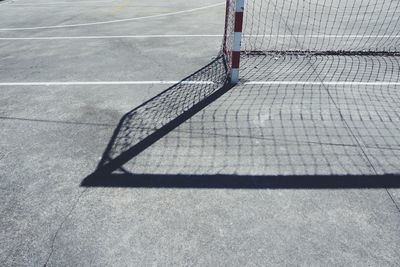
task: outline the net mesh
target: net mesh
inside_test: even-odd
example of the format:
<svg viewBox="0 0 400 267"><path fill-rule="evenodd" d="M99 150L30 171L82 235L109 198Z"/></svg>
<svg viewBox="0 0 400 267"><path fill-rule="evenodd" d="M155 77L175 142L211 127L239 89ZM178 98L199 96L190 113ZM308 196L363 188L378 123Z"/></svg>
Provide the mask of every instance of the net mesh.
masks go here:
<svg viewBox="0 0 400 267"><path fill-rule="evenodd" d="M389 57L357 56L320 56L313 58L311 63L306 57L288 56L276 59L270 56L252 56L252 60L264 62L263 71L251 73L253 79L258 80L258 75L270 77L271 81L281 81L276 84L239 84L216 100L126 164L125 169L132 173L149 174L191 174L200 175L209 174L266 175L356 175L394 173L399 172L400 152L400 95L399 86L374 83L363 85L359 81L372 82L378 79L389 79L399 82L400 59ZM134 120L126 120L119 136L136 133L143 131ZM135 146L135 139L123 139L126 147ZM327 83L319 82L324 78ZM310 64L316 68L311 70ZM160 110L163 105L157 105Z"/></svg>
<svg viewBox="0 0 400 267"><path fill-rule="evenodd" d="M399 21L400 1L364 0L289 0L246 0L239 84L229 90L227 86L233 38L235 0L227 0L226 26L222 52L214 61L185 80L200 83L179 83L123 116L103 156L99 169L111 171L123 166L122 171L137 174L191 174L282 175L335 175L352 174L357 175L398 174L400 170L400 92Z"/></svg>
<svg viewBox="0 0 400 267"><path fill-rule="evenodd" d="M400 44L399 20L400 16L400 1L374 0L293 0L286 1L275 0L245 0L243 51L247 52L262 51L273 51L277 52L294 51L318 51L337 52L342 51L389 52L399 52Z"/></svg>
<svg viewBox="0 0 400 267"><path fill-rule="evenodd" d="M242 89L245 96L243 100L254 99L250 106L257 114L247 115L248 119L264 121L266 127L260 137L270 136L274 142L265 146L267 153L255 156L260 158L275 159L264 163L276 171L278 169L277 173L304 174L341 173L344 169L344 173L397 173L400 169L399 139L400 133L397 128L400 116L399 90L400 86L400 1L370 0L246 0L244 8L244 20L241 49L240 82L238 86ZM229 13L226 29L236 22ZM264 170L260 173L275 174L271 169ZM263 104L258 105L260 99L267 99ZM269 129L278 130L269 133ZM251 134L255 134L258 130L253 130ZM329 144L335 147L325 147ZM246 162L243 158L239 162Z"/></svg>
<svg viewBox="0 0 400 267"><path fill-rule="evenodd" d="M227 71L226 64L222 53L209 64L186 78L181 82L171 87L124 115L119 124L105 152L99 165L98 169L105 172L110 172L115 170L150 146L158 139L167 134L183 121L205 105L214 96L222 93L227 81Z"/></svg>

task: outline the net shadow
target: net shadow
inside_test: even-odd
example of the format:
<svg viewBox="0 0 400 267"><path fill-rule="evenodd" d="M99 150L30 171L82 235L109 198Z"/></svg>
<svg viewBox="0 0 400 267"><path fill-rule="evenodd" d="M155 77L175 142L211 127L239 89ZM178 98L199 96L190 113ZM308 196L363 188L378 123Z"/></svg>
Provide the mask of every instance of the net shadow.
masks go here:
<svg viewBox="0 0 400 267"><path fill-rule="evenodd" d="M228 90L226 62L223 56L219 56L209 64L136 108L124 115L120 121L109 143L95 172L97 174L110 174L114 171L121 168L127 162L136 156L209 104Z"/></svg>
<svg viewBox="0 0 400 267"><path fill-rule="evenodd" d="M307 189L358 188L400 188L400 165L394 161L400 160L400 146L395 128L382 143L367 142L366 150L390 165L374 165L381 168L380 176L376 174L352 135L346 126L345 121L354 128L358 139L372 138L378 142L373 130L383 122L372 115L374 110L379 114L387 127L396 125L398 112L396 101L391 100L392 108L380 100L387 90L397 89L375 84L369 89L357 84L351 86L335 85L337 93L330 89L335 101L329 97L324 82L320 81L322 74L324 81L366 81L364 77L370 77L368 81L383 80L397 81L398 61L391 58L359 57L340 58L286 56L286 57L261 59L259 63L250 65L257 66L257 71L250 72L254 81L269 79L278 83L266 84L239 84L233 88L228 88L221 77L221 82L204 84L184 84L172 87L152 100L124 116L113 137L96 172L82 181L82 186L89 187L196 188L262 189L267 188ZM214 70L213 64L224 64L218 60L199 72L200 77L211 77L207 73ZM365 76L365 67L379 64L383 72L376 72L376 66L371 74ZM181 90L188 87L175 98L168 97L177 93L167 91ZM204 98L193 97L205 89ZM343 66L349 68L340 73L334 70ZM310 64L314 64L317 71L310 71ZM397 97L394 90L389 96Z"/></svg>

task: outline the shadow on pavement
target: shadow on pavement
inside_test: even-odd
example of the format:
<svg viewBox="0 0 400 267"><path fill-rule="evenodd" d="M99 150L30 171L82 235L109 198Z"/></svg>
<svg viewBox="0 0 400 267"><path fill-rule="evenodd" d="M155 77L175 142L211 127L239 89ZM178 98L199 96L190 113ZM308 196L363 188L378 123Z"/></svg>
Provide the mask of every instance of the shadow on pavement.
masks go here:
<svg viewBox="0 0 400 267"><path fill-rule="evenodd" d="M400 180L396 160L400 155L400 151L396 145L385 139L385 146L368 142L365 150L374 152L372 158L382 160L379 173L388 173L384 175L376 175L371 170L371 163L365 160L371 155L364 155L355 140L354 134L349 133L345 123L346 117L348 126L350 120L333 105L326 93L320 86L287 85L271 86L255 85L244 87L240 85L233 89L227 84L227 69L224 57L219 56L208 65L123 116L111 139L95 172L83 180L81 185L87 187L189 188L240 188L255 189L260 188L307 189L374 188L400 188ZM378 120L364 118L354 122L358 129L366 129L358 134L358 138L382 140L373 135ZM266 165L277 170L278 174L310 173L315 175L263 175L271 172L264 171ZM266 68L272 72L268 77L273 78L276 63ZM229 175L233 173L257 173L262 175ZM360 173L360 175L335 175L335 173ZM352 111L353 106L343 109ZM319 175L327 172L334 175ZM292 76L294 71L288 71Z"/></svg>
<svg viewBox="0 0 400 267"><path fill-rule="evenodd" d="M227 66L223 56L219 55L212 62L156 96L124 115L120 121L109 143L95 172L97 173L110 174L121 167L127 162L145 150L164 136L186 121L222 95L230 89L227 78Z"/></svg>
<svg viewBox="0 0 400 267"><path fill-rule="evenodd" d="M81 185L85 187L120 187L143 188L210 188L243 189L341 189L376 188L400 188L400 175L373 175L369 176L359 175L348 175L340 176L336 175L324 176L251 176L229 175L189 175L137 174L102 174L96 173L85 178Z"/></svg>

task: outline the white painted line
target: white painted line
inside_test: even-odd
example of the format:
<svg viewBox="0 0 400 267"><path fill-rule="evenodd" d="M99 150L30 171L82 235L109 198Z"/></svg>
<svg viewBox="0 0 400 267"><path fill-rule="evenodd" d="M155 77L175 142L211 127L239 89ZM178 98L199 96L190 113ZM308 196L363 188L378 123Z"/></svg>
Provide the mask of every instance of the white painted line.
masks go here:
<svg viewBox="0 0 400 267"><path fill-rule="evenodd" d="M192 34L180 35L175 35L171 34L173 35L127 35L105 36L62 36L56 37L58 36L52 37L0 37L0 40L66 40L73 39L71 40L78 39L119 39L128 38L126 39L133 38L137 39L142 38L213 38L217 37L219 38L223 36L221 35Z"/></svg>
<svg viewBox="0 0 400 267"><path fill-rule="evenodd" d="M224 35L212 34L155 34L153 35L114 35L106 36L108 35L100 36L54 36L32 37L0 37L0 40L70 40L89 39L117 39L150 38L212 38L222 38ZM244 35L244 37L257 38L265 37L268 38L289 38L291 37L296 38L300 37L309 38L400 38L400 35L396 36L382 35L383 36L375 35L362 36L352 35L341 35L337 36L331 35L306 36L286 35Z"/></svg>
<svg viewBox="0 0 400 267"><path fill-rule="evenodd" d="M253 81L249 82L245 82L244 85L346 85L344 86L351 85L355 85L376 86L381 86L400 85L400 82L355 82L335 81L331 81L321 82L315 81L311 82L305 81Z"/></svg>
<svg viewBox="0 0 400 267"><path fill-rule="evenodd" d="M87 82L4 82L0 83L0 86L48 86L63 85L67 86L80 85L138 85L169 84L179 84L177 83L186 84L214 84L214 81L89 81ZM374 86L381 85L385 86L394 85L400 85L400 82L350 82L334 81L320 82L316 81L312 82L302 81L253 81L242 83L245 85L361 85Z"/></svg>
<svg viewBox="0 0 400 267"><path fill-rule="evenodd" d="M251 38L400 38L400 35L244 35L244 37Z"/></svg>
<svg viewBox="0 0 400 267"><path fill-rule="evenodd" d="M33 2L25 2L22 4L18 4L20 3L13 1L15 2L10 2L12 6L18 6L37 5L51 5L68 4L72 4L91 3L105 3L112 4L116 4L120 1L74 1L73 3L71 2Z"/></svg>
<svg viewBox="0 0 400 267"><path fill-rule="evenodd" d="M13 28L4 28L0 29L0 31L13 31L36 30L43 29L66 28L88 26L100 25L118 23L123 22L134 21L152 18L156 18L176 15L193 12L210 8L223 5L226 3L224 2L220 2L220 3L191 9L183 10L175 12L146 16L140 17L123 19L106 21L98 22L87 23L73 24L58 25L50 26L31 27Z"/></svg>
<svg viewBox="0 0 400 267"><path fill-rule="evenodd" d="M86 85L158 85L156 84L165 85L184 84L192 85L201 84L215 84L211 81L89 81L87 82L6 82L0 83L0 86L63 86Z"/></svg>
<svg viewBox="0 0 400 267"><path fill-rule="evenodd" d="M198 84L214 84L214 81L91 81L81 82L78 81L74 82L4 82L0 83L0 86L63 86L86 85L158 85L172 85L180 83L183 84L195 85ZM307 81L253 81L242 83L245 85L356 85L377 86L382 85L380 86L400 85L400 82L355 82L333 81L322 82L314 81L311 82Z"/></svg>

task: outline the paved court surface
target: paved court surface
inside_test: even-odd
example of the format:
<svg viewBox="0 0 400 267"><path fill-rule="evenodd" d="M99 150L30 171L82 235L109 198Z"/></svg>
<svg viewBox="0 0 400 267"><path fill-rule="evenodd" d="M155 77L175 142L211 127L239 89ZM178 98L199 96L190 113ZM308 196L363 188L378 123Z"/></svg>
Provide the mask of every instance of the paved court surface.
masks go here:
<svg viewBox="0 0 400 267"><path fill-rule="evenodd" d="M306 189L257 187L252 189L207 188L125 187L81 187L82 181L94 171L121 117L140 104L168 88L172 83L192 74L210 62L219 52L225 10L222 1L131 1L93 0L68 2L63 0L17 1L5 0L0 3L0 225L0 262L2 266L50 266L71 265L88 266L207 265L329 265L394 266L400 264L400 191L397 187L368 189L362 188ZM335 114L323 90L313 94L320 85L269 85L266 93L256 84L242 84L221 97L126 165L127 171L168 178L170 174L213 174L217 173L251 175L316 174L375 174L364 156L344 129L331 120L322 120L325 127L317 127L309 113L330 117ZM377 156L372 164L381 173L396 174L398 165L388 160L398 157L398 151L384 147L397 145L397 129L391 128L397 120L388 110L395 105L398 87L379 87L386 105L371 100L371 93L362 94L357 86L348 91L341 85L334 85L337 99L348 100L345 94L356 95L362 109L345 109L353 103L339 101L348 116L356 114L361 120L351 117L356 134L367 139L374 135L363 131L366 125L386 130L384 139L374 139L366 151ZM279 65L287 71L276 74L279 79L304 67L286 57ZM291 131L287 132L277 119L290 115ZM397 63L384 60L378 64L396 68ZM339 80L329 76L329 70L321 69L319 73L328 73L325 80ZM319 134L314 136L304 129L315 129ZM279 137L269 140L259 139L265 135ZM356 65L371 64L355 58ZM308 97L315 101L300 103ZM248 77L248 81L257 81L256 77ZM270 66L272 75L278 69ZM374 113L365 108L372 105ZM270 110L257 109L266 105ZM371 120L375 114L380 120Z"/></svg>

